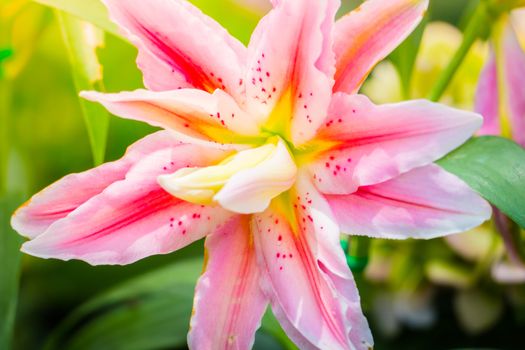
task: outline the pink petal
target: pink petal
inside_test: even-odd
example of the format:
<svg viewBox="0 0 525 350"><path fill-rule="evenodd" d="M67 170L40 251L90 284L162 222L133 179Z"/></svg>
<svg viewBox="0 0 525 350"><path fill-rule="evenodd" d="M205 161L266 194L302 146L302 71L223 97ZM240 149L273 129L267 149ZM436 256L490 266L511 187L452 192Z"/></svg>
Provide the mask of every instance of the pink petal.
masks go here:
<svg viewBox="0 0 525 350"><path fill-rule="evenodd" d="M41 234L54 222L65 217L79 206L92 197L102 192L106 187L115 182L124 179L125 175L132 166L143 157L160 149L170 147L174 147L179 144L168 132L160 131L144 138L129 147L125 155L119 160L107 163L93 169L77 174L71 174L61 179L34 196L14 214L11 224L15 230L26 237L33 238Z"/></svg>
<svg viewBox="0 0 525 350"><path fill-rule="evenodd" d="M466 141L480 126L482 121L481 116L474 113L462 111L423 100L412 101L375 106L364 96L338 93L334 96L326 122L319 131L318 138L329 143L335 141L335 145L329 150L321 154L311 166L310 170L318 188L324 193L335 194L347 194L356 191L358 187L371 185L391 179L414 168L428 164L440 158Z"/></svg>
<svg viewBox="0 0 525 350"><path fill-rule="evenodd" d="M503 39L504 53L505 60L504 64L506 84L506 88L510 118L513 139L519 144L525 147L525 85L523 79L525 76L525 53L519 42L513 29L508 25L505 30L505 35Z"/></svg>
<svg viewBox="0 0 525 350"><path fill-rule="evenodd" d="M152 0L148 1L136 0L103 0L109 10L111 18L123 29L124 33L139 49L137 64L144 74L145 85L151 90L171 90L179 88L193 87L211 92L217 88L222 89L237 97L243 90L242 74L245 62L246 48L217 23L185 0Z"/></svg>
<svg viewBox="0 0 525 350"><path fill-rule="evenodd" d="M206 269L197 284L194 305L194 313L191 321L188 342L189 347L193 349L251 349L253 345L256 331L268 302L259 286L260 275L256 261L254 248L249 226L248 216L236 216L214 233L208 236L206 240L206 247L208 255Z"/></svg>
<svg viewBox="0 0 525 350"><path fill-rule="evenodd" d="M491 273L493 279L497 282L503 284L516 284L521 285L525 283L525 266L521 265L514 264L502 261L499 261L492 266Z"/></svg>
<svg viewBox="0 0 525 350"><path fill-rule="evenodd" d="M199 206L184 202L170 195L159 186L156 179L158 175L171 172L181 167L206 165L224 158L224 152L203 149L192 145L180 145L162 149L147 156L135 164L128 172L125 179L113 183L70 213L64 218L54 222L45 232L23 245L22 250L29 254L43 258L80 259L94 265L103 264L127 264L151 255L168 253L183 247L213 231L231 215L221 208Z"/></svg>
<svg viewBox="0 0 525 350"><path fill-rule="evenodd" d="M402 239L409 237L429 239L474 228L491 217L491 209L488 203L473 191L462 181L453 175L443 170L436 165L430 165L415 169L391 180L377 185L361 187L356 193L348 195L327 195L326 197L343 232L348 234L363 235L381 238Z"/></svg>
<svg viewBox="0 0 525 350"><path fill-rule="evenodd" d="M343 91L349 93L356 93L373 67L395 49L414 29L423 17L428 6L428 0L368 0L357 9L337 21L335 26L334 51L337 59L334 91Z"/></svg>
<svg viewBox="0 0 525 350"><path fill-rule="evenodd" d="M475 106L475 111L481 114L484 118L483 125L478 132L479 135L498 135L501 133L499 117L498 87L497 68L494 53L491 49L491 53L489 61L483 70L479 79L476 95Z"/></svg>
<svg viewBox="0 0 525 350"><path fill-rule="evenodd" d="M250 59L246 87L248 106L262 120L269 116L276 106L281 106L274 118L279 119L291 117L291 130L286 130L295 144L303 143L312 137L325 116L331 94L334 59L331 47L331 37L333 20L340 1L333 0L308 0L304 1L284 0L274 2L275 8L261 20L252 37L248 50Z"/></svg>
<svg viewBox="0 0 525 350"><path fill-rule="evenodd" d="M180 90L156 92L145 90L138 90L131 92L124 92L113 94L105 94L92 91L88 92L82 92L81 96L91 101L98 102L102 104L112 113L128 119L143 121L155 126L171 130L178 135L181 140L193 143L197 140L214 141L229 144L237 140L237 134L244 135L259 135L259 129L254 120L240 109L234 100L227 94L218 89L212 94L194 89L184 89Z"/></svg>
<svg viewBox="0 0 525 350"><path fill-rule="evenodd" d="M350 325L349 337L351 342L358 349L362 348L368 349L373 347L373 340L368 323L361 309L359 293L351 272L347 264L346 258L340 244L340 229L328 203L324 196L312 184L306 171L302 171L298 178L296 189L298 197L296 210L298 221L303 223L303 230L308 237L317 237L317 250L316 254L319 266L329 283L332 283L342 301L343 309L345 309L346 322ZM316 244L314 239L312 245Z"/></svg>
<svg viewBox="0 0 525 350"><path fill-rule="evenodd" d="M358 293L338 242L339 232L337 225L330 218L330 214L323 211L327 206L319 195L312 192L304 193L302 188L293 194L298 227L293 231L292 227L278 211L270 209L264 213L255 215L252 222L256 248L263 273L263 289L269 296L273 311L284 329L294 342L302 349L368 349L373 344L367 323L361 311ZM309 185L306 189L314 191L313 185Z"/></svg>

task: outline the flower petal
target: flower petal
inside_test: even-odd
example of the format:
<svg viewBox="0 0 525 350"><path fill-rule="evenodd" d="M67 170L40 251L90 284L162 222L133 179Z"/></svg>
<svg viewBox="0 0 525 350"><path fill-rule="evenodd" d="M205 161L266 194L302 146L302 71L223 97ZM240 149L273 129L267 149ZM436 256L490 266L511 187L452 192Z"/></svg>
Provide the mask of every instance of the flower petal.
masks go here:
<svg viewBox="0 0 525 350"><path fill-rule="evenodd" d="M23 245L22 250L29 254L44 258L79 259L94 265L101 264L128 264L150 255L167 253L181 248L215 230L230 214L220 208L193 205L171 196L158 185L156 179L158 175L189 165L205 165L223 158L225 153L214 150L205 150L192 145L181 145L154 152L135 164L123 180L115 182L77 208L64 218L53 223L45 232Z"/></svg>
<svg viewBox="0 0 525 350"><path fill-rule="evenodd" d="M269 297L274 313L289 336L302 349L368 349L373 344L366 320L362 314L357 290L338 241L339 231L337 226L316 202L322 198L310 192L304 193L299 189L295 203L297 223L288 223L286 217L279 210L270 208L265 213L254 215L252 222L256 247L263 275L263 289ZM309 189L315 189L310 185Z"/></svg>
<svg viewBox="0 0 525 350"><path fill-rule="evenodd" d="M259 273L249 226L249 220L247 216L236 216L214 233L206 238L207 259L206 268L197 285L194 304L194 313L191 320L188 344L191 349L252 349L257 329L268 302L261 290L259 284Z"/></svg>
<svg viewBox="0 0 525 350"><path fill-rule="evenodd" d="M525 266L510 263L508 262L500 261L495 263L492 267L491 272L492 278L497 282L503 284L521 284L525 283Z"/></svg>
<svg viewBox="0 0 525 350"><path fill-rule="evenodd" d="M483 116L483 125L478 132L479 135L498 135L501 133L499 117L498 86L497 70L494 53L492 50L491 54L488 62L481 73L476 93L475 106L475 111L479 113Z"/></svg>
<svg viewBox="0 0 525 350"><path fill-rule="evenodd" d="M123 179L130 168L141 158L162 148L173 147L181 143L172 137L168 132L160 131L141 139L128 148L125 155L119 160L112 162L106 163L96 168L77 174L70 174L46 188L34 196L13 215L11 224L16 231L29 238L33 238L44 232L53 222L65 217L79 206L92 197L100 193L112 183Z"/></svg>
<svg viewBox="0 0 525 350"><path fill-rule="evenodd" d="M303 230L308 237L317 237L317 250L316 255L319 267L326 279L338 293L346 316L346 322L350 325L349 338L351 343L358 349L362 348L367 350L373 347L373 340L368 323L361 310L359 293L345 256L340 244L340 229L328 203L323 195L319 193L309 179L307 171L301 170L295 188L297 193L296 212L298 222L303 223Z"/></svg>
<svg viewBox="0 0 525 350"><path fill-rule="evenodd" d="M428 0L368 0L358 8L337 21L335 26L334 47L336 58L336 70L334 91L341 91L349 93L356 93L372 68L394 50L415 28L423 17L428 6Z"/></svg>
<svg viewBox="0 0 525 350"><path fill-rule="evenodd" d="M331 49L332 29L335 13L340 3L336 0L308 0L304 1L282 0L275 3L274 9L262 19L255 31L249 46L249 68L246 87L248 106L253 114L258 115L260 121L268 120L272 124L285 124L282 131L290 135L295 144L303 143L312 137L324 118L328 107L333 83L333 74L334 58Z"/></svg>
<svg viewBox="0 0 525 350"><path fill-rule="evenodd" d="M283 141L279 140L275 150L268 158L257 165L251 168L240 171L231 177L220 191L214 196L214 200L218 202L221 206L229 210L239 213L250 213L263 212L268 206L272 199L288 189L293 185L297 171L296 165Z"/></svg>
<svg viewBox="0 0 525 350"><path fill-rule="evenodd" d="M335 194L348 194L356 191L358 187L371 185L391 179L414 168L428 164L440 158L466 141L481 126L482 118L478 114L462 111L423 100L411 101L394 104L374 105L363 95L348 95L340 93L334 96L326 123L319 131L318 138L328 143L333 142L333 147L321 154L311 166L310 170L318 188L324 193Z"/></svg>
<svg viewBox="0 0 525 350"><path fill-rule="evenodd" d="M523 81L525 74L525 51L521 46L512 27L509 24L505 29L505 34L503 39L504 57L505 82L509 109L512 136L515 141L525 148L525 85Z"/></svg>
<svg viewBox="0 0 525 350"><path fill-rule="evenodd" d="M391 180L377 185L361 187L356 193L348 195L327 195L326 197L343 231L349 234L364 235L381 238L400 239L411 237L428 239L468 230L479 225L491 217L490 205L469 188L464 182L436 165L430 165L415 169Z"/></svg>
<svg viewBox="0 0 525 350"><path fill-rule="evenodd" d="M195 143L195 139L220 142L226 144L243 140L242 136L235 135L258 135L259 130L254 120L241 110L234 100L227 94L220 90L216 90L213 94L194 89L184 89L180 90L156 92L145 90L138 90L131 92L124 92L113 94L106 94L92 91L82 92L81 96L91 101L98 102L102 104L112 113L128 119L144 121L154 126L165 128L175 132L183 141Z"/></svg>
<svg viewBox="0 0 525 350"><path fill-rule="evenodd" d="M237 98L243 90L242 75L245 62L246 48L217 23L188 2L179 0L152 0L148 1L136 0L103 0L109 10L111 18L123 29L125 34L139 49L138 65L144 74L145 85L152 90L171 90L179 88L193 87L211 92L218 88L223 89Z"/></svg>

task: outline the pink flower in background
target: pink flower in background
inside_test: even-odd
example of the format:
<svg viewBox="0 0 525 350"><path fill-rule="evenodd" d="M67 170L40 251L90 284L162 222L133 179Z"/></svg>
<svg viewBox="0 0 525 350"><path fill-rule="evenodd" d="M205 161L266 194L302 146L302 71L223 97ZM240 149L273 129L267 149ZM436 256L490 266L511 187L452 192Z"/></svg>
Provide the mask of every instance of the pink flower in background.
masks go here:
<svg viewBox="0 0 525 350"><path fill-rule="evenodd" d="M24 252L44 258L80 259L92 264L128 264L151 255L170 253L206 236L206 268L197 285L188 343L194 349L226 348L247 349L253 344L255 331L268 304L292 340L302 349L368 349L373 343L368 324L361 310L358 292L339 243L340 232L384 238L432 238L473 228L490 217L490 206L459 179L434 165L435 161L467 140L481 125L481 116L421 100L376 106L364 96L355 94L373 66L389 54L415 27L424 14L429 1L402 0L388 1L372 0L334 23L339 0L275 0L273 9L259 23L247 48L188 2L173 0L129 1L105 0L113 19L139 50L138 63L148 90L110 94L83 92L85 98L102 103L114 114L164 128L132 145L122 159L79 174L69 175L33 197L31 201L16 212L11 223L16 230L31 239L22 248Z"/></svg>
<svg viewBox="0 0 525 350"><path fill-rule="evenodd" d="M504 14L497 24L493 27L491 57L482 73L478 87L475 110L485 117L484 125L480 130L480 134L501 135L512 138L521 146L525 147L525 83L523 79L525 75L525 9L517 9L508 14Z"/></svg>

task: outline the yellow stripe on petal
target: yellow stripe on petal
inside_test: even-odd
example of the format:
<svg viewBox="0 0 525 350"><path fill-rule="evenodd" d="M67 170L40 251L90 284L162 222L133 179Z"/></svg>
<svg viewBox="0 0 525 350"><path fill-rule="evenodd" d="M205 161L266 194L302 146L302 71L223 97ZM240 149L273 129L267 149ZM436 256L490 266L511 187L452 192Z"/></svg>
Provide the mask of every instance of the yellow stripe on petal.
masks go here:
<svg viewBox="0 0 525 350"><path fill-rule="evenodd" d="M293 114L292 89L288 88L274 108L271 113L265 125L261 129L275 135L280 135L283 139L288 140L290 139L291 125L291 118Z"/></svg>

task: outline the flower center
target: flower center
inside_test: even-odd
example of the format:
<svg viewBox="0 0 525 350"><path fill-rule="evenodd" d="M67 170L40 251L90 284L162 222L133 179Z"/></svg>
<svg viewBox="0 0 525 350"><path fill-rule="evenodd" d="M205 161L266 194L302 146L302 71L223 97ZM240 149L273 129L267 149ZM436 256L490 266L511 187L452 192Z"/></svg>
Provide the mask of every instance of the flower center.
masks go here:
<svg viewBox="0 0 525 350"><path fill-rule="evenodd" d="M205 167L193 167L180 169L172 174L158 176L158 182L165 190L174 196L189 202L199 204L219 204L226 209L243 214L262 212L267 208L271 200L283 192L288 190L294 183L297 171L297 167L290 152L282 138L274 137L262 146L238 152L216 165Z"/></svg>

